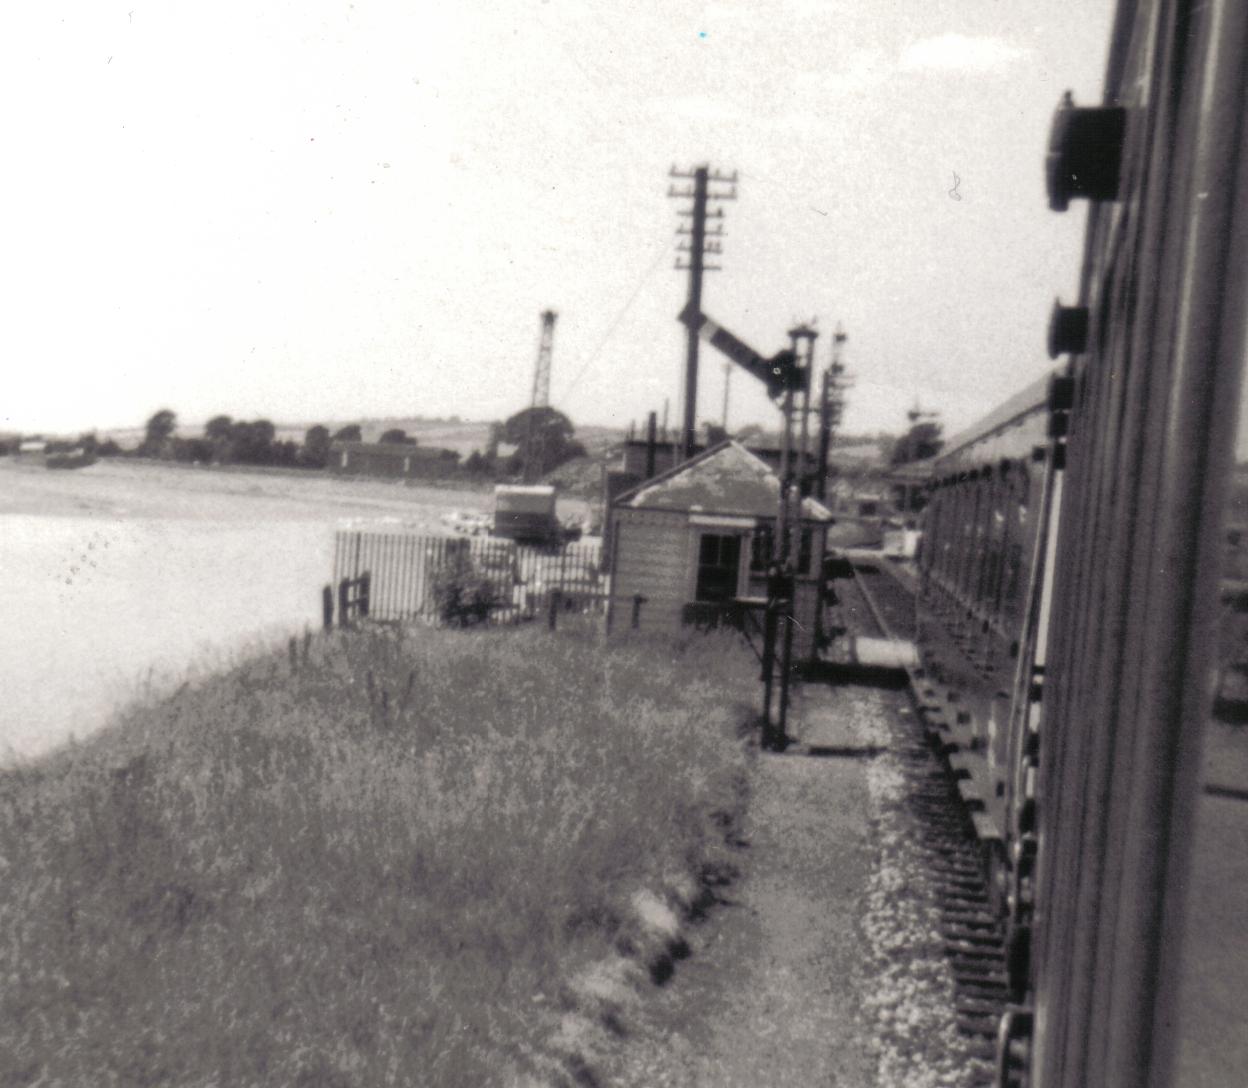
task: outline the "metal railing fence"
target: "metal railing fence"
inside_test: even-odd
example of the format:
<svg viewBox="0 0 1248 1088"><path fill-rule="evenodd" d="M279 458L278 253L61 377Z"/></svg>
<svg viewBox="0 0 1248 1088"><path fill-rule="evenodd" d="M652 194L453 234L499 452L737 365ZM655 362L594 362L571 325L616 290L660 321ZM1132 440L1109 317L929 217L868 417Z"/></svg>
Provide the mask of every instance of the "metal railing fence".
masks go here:
<svg viewBox="0 0 1248 1088"><path fill-rule="evenodd" d="M381 621L510 624L539 618L554 626L562 616L596 617L605 614L606 593L600 541L581 541L554 548L533 547L495 538L457 538L365 529L341 529L335 535L333 584L369 573L369 617Z"/></svg>

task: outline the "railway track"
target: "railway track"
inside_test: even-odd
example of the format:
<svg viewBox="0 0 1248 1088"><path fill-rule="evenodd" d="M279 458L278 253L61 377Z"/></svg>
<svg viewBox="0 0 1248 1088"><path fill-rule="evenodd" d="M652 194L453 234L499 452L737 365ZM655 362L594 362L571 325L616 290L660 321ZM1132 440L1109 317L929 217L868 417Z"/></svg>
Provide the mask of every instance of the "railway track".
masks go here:
<svg viewBox="0 0 1248 1088"><path fill-rule="evenodd" d="M993 898L975 825L958 789L958 773L948 761L952 749L933 714L924 709L930 700L921 669L907 669L912 706L899 713L895 743L904 769L909 807L922 829L919 848L937 898L943 947L953 984L956 1022L959 1033L966 1037L969 1052L982 1061L969 1083L975 1085L993 1085L997 1032L1010 997L1003 912ZM854 558L851 579L838 580L837 587L853 635L909 640L915 636L915 597L885 563L873 558Z"/></svg>
<svg viewBox="0 0 1248 1088"><path fill-rule="evenodd" d="M851 556L855 585L882 637L907 641L914 641L917 629L914 594L902 584L889 561L879 556Z"/></svg>

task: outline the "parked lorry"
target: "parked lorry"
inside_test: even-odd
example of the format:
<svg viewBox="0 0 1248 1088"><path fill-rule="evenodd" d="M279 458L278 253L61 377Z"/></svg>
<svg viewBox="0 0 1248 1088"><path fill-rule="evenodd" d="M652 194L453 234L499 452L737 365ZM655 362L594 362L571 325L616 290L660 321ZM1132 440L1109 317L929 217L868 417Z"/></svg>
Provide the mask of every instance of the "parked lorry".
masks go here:
<svg viewBox="0 0 1248 1088"><path fill-rule="evenodd" d="M564 532L556 515L556 491L552 485L497 485L495 489L495 502L493 535L525 543L551 545L563 542Z"/></svg>

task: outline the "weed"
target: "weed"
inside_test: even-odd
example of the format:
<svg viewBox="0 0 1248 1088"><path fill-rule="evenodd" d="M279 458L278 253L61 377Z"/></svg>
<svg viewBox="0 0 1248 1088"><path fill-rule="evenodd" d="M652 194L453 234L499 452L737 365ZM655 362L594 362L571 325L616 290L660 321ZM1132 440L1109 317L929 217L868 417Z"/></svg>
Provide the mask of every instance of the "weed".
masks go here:
<svg viewBox="0 0 1248 1088"><path fill-rule="evenodd" d="M663 647L605 643L534 630L333 633L293 651L288 644L129 710L113 728L41 760L0 774L0 1084L490 1085L526 1063L562 977L611 948L628 895L674 871L702 869L740 786L739 702L749 698L752 673L736 645L716 639Z"/></svg>

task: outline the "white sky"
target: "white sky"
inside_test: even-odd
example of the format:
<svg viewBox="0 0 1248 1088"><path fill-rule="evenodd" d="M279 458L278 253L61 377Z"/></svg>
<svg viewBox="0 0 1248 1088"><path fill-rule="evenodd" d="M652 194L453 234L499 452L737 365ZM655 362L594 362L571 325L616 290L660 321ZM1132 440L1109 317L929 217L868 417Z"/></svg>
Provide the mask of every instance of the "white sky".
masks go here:
<svg viewBox="0 0 1248 1088"><path fill-rule="evenodd" d="M218 413L288 422L418 414L500 419L528 402L541 309L556 308L552 401L577 422L625 424L670 399L674 422L681 383L685 275L672 270L678 203L665 198L671 164L740 171L739 200L726 204L725 270L708 276L704 308L767 354L783 346L790 323L816 315L825 334L840 319L850 335L846 358L856 378L844 424L848 430L900 429L916 396L956 430L1042 373L1048 306L1076 292L1084 214L1050 214L1043 194L1043 158L1051 113L1067 86L1079 101L1099 101L1111 0L743 0L733 3L478 0L449 4L381 0L47 1L8 8L0 60L7 165L1 190L4 385L0 429L64 432L136 424L166 405L189 424ZM738 372L729 423L774 422L766 397ZM704 347L699 418L719 418L724 374L720 358Z"/></svg>

